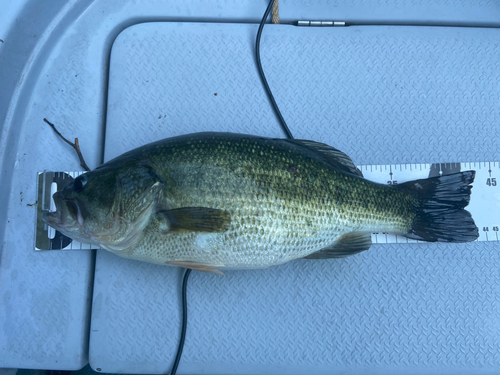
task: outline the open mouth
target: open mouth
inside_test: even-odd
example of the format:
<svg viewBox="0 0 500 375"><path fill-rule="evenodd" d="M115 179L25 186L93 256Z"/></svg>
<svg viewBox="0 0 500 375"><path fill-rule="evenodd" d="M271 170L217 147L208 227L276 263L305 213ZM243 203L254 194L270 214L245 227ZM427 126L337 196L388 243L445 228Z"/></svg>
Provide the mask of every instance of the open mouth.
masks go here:
<svg viewBox="0 0 500 375"><path fill-rule="evenodd" d="M61 217L61 213L58 211L53 212L45 211L43 212L42 213L42 220L48 225L54 228L56 228L60 226L62 220Z"/></svg>
<svg viewBox="0 0 500 375"><path fill-rule="evenodd" d="M71 227L77 224L82 225L84 220L80 208L76 199L72 198L62 198L59 192L54 194L53 198L56 206L56 212L49 212L47 211L42 213L42 220L50 226L59 229L63 227Z"/></svg>
<svg viewBox="0 0 500 375"><path fill-rule="evenodd" d="M76 200L74 199L63 199L66 203L67 208L70 215L81 225L83 224L83 217L80 209Z"/></svg>
<svg viewBox="0 0 500 375"><path fill-rule="evenodd" d="M83 223L83 217L80 208L76 199L66 198L62 200L66 203L66 208L70 217L75 221L77 221L81 226Z"/></svg>

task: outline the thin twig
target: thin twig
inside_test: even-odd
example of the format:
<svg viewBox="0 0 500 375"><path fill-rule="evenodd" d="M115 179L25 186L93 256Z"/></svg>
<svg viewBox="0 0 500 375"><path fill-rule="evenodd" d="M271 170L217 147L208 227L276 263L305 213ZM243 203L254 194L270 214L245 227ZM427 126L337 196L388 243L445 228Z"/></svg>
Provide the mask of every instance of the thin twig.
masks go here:
<svg viewBox="0 0 500 375"><path fill-rule="evenodd" d="M42 120L47 123L61 139L74 148L79 158L81 167L87 171L90 171L90 169L87 165L80 150L78 138L75 138L75 142L73 143L67 139L56 129L55 125L50 122L45 118Z"/></svg>

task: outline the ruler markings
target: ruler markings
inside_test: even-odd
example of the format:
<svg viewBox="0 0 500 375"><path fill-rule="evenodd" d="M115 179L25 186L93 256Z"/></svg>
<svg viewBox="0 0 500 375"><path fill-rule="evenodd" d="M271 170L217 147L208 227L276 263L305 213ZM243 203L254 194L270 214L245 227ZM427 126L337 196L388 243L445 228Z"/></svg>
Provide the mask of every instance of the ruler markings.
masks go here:
<svg viewBox="0 0 500 375"><path fill-rule="evenodd" d="M379 165L364 165L358 166L365 178L378 183L395 185L413 180L428 178L432 168L438 167L440 176L445 170L452 170L460 164L460 171L471 170L476 170L476 177L473 185L470 202L466 209L471 213L479 230L479 237L476 241L499 241L500 213L500 179L500 162L464 162L462 163L443 163L437 164L419 163ZM413 240L402 236L384 233L373 233L372 238L372 243L418 243L424 241ZM45 187L51 185L52 181L46 181L57 173L49 172L44 172L41 180L44 188L42 195L39 200L38 209L48 209L50 202L45 202ZM98 248L95 246L73 241L64 250L86 250ZM86 172L66 172L73 179ZM495 232L494 236L487 234L491 231ZM61 244L64 239L60 238ZM64 177L63 173L59 172Z"/></svg>
<svg viewBox="0 0 500 375"><path fill-rule="evenodd" d="M500 181L495 179L500 177L497 168L500 168L500 162L465 162L463 163L421 164L407 164L395 165L390 169L391 175L387 172L385 168L374 165L368 165L359 167L367 179L383 184L398 183L398 184L417 179L428 178L431 168L434 166L440 175L451 169L459 165L461 171L470 170L476 170L476 176L472 191L470 203L466 209L471 213L479 229L479 236L478 241L499 241L499 235L498 231L500 224ZM403 242L414 243L423 241L409 240L403 237L390 234L382 236L375 234L372 237L374 243L399 243ZM490 235L491 230L495 231L495 236Z"/></svg>

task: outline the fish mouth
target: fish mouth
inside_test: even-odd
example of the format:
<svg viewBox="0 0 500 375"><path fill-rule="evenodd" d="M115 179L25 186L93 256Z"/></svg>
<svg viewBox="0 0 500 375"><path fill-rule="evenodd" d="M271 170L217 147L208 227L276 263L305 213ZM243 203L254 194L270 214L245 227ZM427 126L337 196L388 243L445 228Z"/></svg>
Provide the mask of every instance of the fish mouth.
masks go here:
<svg viewBox="0 0 500 375"><path fill-rule="evenodd" d="M59 211L52 212L48 211L43 211L42 214L42 220L48 225L55 228L59 227L62 221L61 214Z"/></svg>
<svg viewBox="0 0 500 375"><path fill-rule="evenodd" d="M73 198L65 198L61 196L60 192L56 192L53 196L56 207L56 211L51 212L45 210L42 214L42 220L47 224L55 229L70 228L83 225L83 216L77 200Z"/></svg>
<svg viewBox="0 0 500 375"><path fill-rule="evenodd" d="M66 207L68 211L72 218L75 218L79 225L83 225L83 215L77 200L75 199L64 199L65 204L66 202Z"/></svg>

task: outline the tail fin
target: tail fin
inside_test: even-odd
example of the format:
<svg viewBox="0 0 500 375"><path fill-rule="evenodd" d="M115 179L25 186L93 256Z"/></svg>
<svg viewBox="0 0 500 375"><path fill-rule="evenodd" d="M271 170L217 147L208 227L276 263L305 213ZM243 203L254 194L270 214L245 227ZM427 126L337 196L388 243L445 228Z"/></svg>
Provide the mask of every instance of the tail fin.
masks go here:
<svg viewBox="0 0 500 375"><path fill-rule="evenodd" d="M432 242L468 242L476 240L479 236L478 229L470 213L464 209L469 204L472 185L475 177L475 171L467 171L458 173L426 179L416 180L401 184L398 187L409 192L418 199L416 216L411 229L405 236L414 239Z"/></svg>

